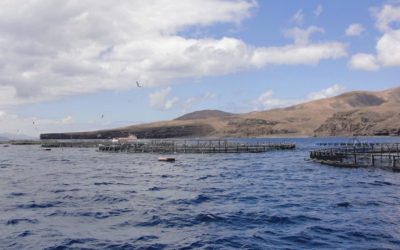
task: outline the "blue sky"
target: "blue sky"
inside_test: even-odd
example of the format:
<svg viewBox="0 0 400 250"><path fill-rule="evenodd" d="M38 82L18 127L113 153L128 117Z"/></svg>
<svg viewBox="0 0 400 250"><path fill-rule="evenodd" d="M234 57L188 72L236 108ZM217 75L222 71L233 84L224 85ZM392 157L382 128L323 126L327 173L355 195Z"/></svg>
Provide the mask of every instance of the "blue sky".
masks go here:
<svg viewBox="0 0 400 250"><path fill-rule="evenodd" d="M399 86L400 48L400 1L329 1L235 0L231 1L213 0L168 1L158 0L148 3L137 1L116 3L112 1L88 1L84 3L71 0L57 6L47 2L25 1L1 2L0 48L4 55L0 63L0 123L0 133L18 133L36 136L40 133L109 128L140 123L171 119L188 112L205 109L217 109L237 113L269 109L330 96L353 90L380 90ZM141 88L136 87L136 80L142 84ZM20 11L19 5L25 5L24 11Z"/></svg>

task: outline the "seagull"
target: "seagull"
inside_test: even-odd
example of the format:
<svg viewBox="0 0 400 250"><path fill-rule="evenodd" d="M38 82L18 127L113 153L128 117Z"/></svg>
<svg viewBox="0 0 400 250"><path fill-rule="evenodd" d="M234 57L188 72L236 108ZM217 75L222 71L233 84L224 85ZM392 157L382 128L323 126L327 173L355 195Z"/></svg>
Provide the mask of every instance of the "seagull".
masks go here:
<svg viewBox="0 0 400 250"><path fill-rule="evenodd" d="M38 131L38 129L34 120L32 123L33 124L33 128L37 131Z"/></svg>
<svg viewBox="0 0 400 250"><path fill-rule="evenodd" d="M137 88L138 86L139 88L142 87L139 83L140 82L136 81Z"/></svg>

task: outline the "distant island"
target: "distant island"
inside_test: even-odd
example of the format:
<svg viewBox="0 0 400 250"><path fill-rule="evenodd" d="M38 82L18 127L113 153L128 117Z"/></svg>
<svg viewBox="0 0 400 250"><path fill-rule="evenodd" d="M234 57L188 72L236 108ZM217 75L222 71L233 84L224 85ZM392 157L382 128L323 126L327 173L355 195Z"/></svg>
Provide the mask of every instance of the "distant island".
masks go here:
<svg viewBox="0 0 400 250"><path fill-rule="evenodd" d="M106 130L91 131L85 132L57 133L40 134L40 139L103 139L126 136L133 133L139 138L172 138L217 137L301 137L324 136L400 136L400 87L379 92L357 91L345 93L338 96L304 103L284 108L238 114L229 113L217 110L206 110L193 112L182 116L170 121L164 121L130 126Z"/></svg>

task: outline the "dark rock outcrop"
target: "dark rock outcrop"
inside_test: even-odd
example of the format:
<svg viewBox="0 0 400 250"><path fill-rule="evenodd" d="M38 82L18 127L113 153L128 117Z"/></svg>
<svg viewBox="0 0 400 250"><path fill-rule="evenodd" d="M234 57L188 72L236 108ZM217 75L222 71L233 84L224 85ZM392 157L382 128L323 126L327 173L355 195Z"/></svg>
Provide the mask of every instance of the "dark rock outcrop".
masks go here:
<svg viewBox="0 0 400 250"><path fill-rule="evenodd" d="M316 135L333 136L361 135L369 136L374 135L399 135L400 124L391 124L392 127L381 129L383 123L388 123L387 121L394 115L390 113L381 113L369 111L357 110L352 111L344 112L340 112L336 113L318 128L314 131Z"/></svg>
<svg viewBox="0 0 400 250"><path fill-rule="evenodd" d="M355 108L378 106L384 103L386 101L385 100L372 94L366 93L347 93L349 94L344 94L338 97L338 99L342 99L346 101L349 105Z"/></svg>

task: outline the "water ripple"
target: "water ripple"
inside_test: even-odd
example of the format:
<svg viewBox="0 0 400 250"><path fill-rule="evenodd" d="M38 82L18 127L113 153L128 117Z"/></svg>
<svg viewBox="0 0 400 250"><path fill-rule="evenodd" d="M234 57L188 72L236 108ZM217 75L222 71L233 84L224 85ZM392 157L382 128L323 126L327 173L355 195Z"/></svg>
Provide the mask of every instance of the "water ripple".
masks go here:
<svg viewBox="0 0 400 250"><path fill-rule="evenodd" d="M2 249L400 249L400 196L398 190L400 183L400 175L387 171L365 169L340 169L302 161L321 139L289 139L297 143L298 149L294 151L276 151L258 154L179 155L175 164L163 164L157 161L158 155L140 154L101 154L92 149L55 149L51 151L42 151L39 146L0 147L0 173L0 245Z"/></svg>

